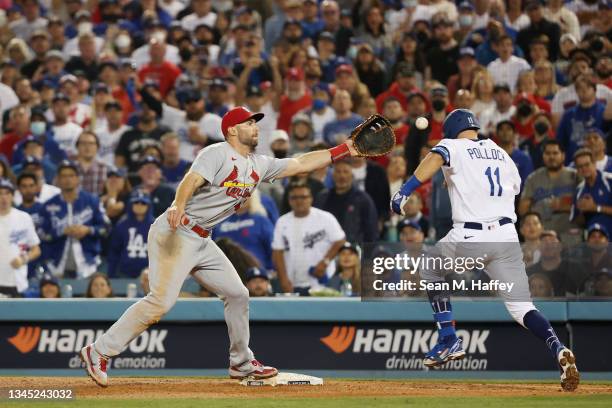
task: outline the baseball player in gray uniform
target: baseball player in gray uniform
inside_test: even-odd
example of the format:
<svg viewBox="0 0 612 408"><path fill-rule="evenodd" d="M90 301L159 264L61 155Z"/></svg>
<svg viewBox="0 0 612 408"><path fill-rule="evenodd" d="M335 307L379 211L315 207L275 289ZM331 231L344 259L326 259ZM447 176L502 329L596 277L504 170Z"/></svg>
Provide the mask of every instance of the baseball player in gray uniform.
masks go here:
<svg viewBox="0 0 612 408"><path fill-rule="evenodd" d="M249 347L249 294L231 263L210 237L211 229L237 211L260 183L315 170L343 157L357 154L350 139L331 149L307 153L296 158L278 159L252 153L258 142L258 127L256 123L264 117L263 113L253 113L242 107L237 107L225 113L221 125L226 141L208 146L200 151L190 169L178 186L174 202L151 226L148 241L150 292L143 298L128 308L115 324L110 327L95 343L85 346L80 352L81 359L85 362L88 375L99 385L104 387L108 385L107 366L110 358L121 353L131 341L153 324L157 323L174 305L186 277L190 274L201 284L211 289L224 301L225 318L230 341L229 374L231 378L251 377L261 379L277 376L277 369L258 363Z"/></svg>

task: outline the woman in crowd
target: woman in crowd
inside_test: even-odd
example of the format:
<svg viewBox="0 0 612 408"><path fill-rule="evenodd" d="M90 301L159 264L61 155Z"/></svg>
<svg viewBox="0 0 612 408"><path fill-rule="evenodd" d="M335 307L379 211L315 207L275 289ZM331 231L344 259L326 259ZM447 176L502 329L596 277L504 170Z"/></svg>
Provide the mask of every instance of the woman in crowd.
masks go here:
<svg viewBox="0 0 612 408"><path fill-rule="evenodd" d="M104 274L98 272L93 274L90 278L86 293L86 298L112 298L113 294L111 282L108 277Z"/></svg>
<svg viewBox="0 0 612 408"><path fill-rule="evenodd" d="M337 268L336 272L328 282L328 287L332 288L339 291L345 295L349 295L348 288L350 288L350 296L359 296L361 287L360 277L361 267L361 263L360 258L361 254L361 250L358 245L346 242L339 251L337 257Z"/></svg>

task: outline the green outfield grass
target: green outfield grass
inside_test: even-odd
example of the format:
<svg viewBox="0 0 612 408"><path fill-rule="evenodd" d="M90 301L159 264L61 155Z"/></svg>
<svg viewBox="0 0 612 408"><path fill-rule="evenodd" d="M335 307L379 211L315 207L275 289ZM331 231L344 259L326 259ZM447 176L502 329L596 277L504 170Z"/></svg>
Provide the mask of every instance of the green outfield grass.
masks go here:
<svg viewBox="0 0 612 408"><path fill-rule="evenodd" d="M262 408L275 407L292 408L297 407L334 408L341 406L342 408L383 407L438 407L451 408L498 407L552 407L556 408L571 407L612 407L612 395L575 395L562 394L557 397L521 397L517 398L505 397L474 397L460 398L420 397L410 398L396 397L380 398L376 397L356 398L342 398L326 399L310 398L298 399L294 398L254 399L167 399L145 400L120 400L116 399L102 400L81 400L58 402L8 402L6 407L37 407L78 408L82 407L91 408L135 408L139 407L154 408L182 408L199 407L222 408L247 407ZM0 400L0 406L4 405Z"/></svg>

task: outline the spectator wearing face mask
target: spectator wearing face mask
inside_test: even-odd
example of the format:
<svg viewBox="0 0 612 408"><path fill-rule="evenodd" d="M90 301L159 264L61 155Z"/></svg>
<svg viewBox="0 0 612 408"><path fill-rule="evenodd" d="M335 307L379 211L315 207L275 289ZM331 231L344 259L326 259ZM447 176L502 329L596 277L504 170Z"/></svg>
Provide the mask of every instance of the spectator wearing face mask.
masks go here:
<svg viewBox="0 0 612 408"><path fill-rule="evenodd" d="M323 130L326 124L336 119L336 114L334 110L330 105L330 86L325 83L318 83L313 89L313 100L312 109L306 112L311 118L314 134L314 141L318 143L323 141Z"/></svg>
<svg viewBox="0 0 612 408"><path fill-rule="evenodd" d="M551 125L549 114L543 111L539 111L534 115L533 122L533 132L531 136L524 140L519 144L519 148L528 154L532 161L534 168L538 169L543 166L542 147L544 142L554 137L554 130Z"/></svg>

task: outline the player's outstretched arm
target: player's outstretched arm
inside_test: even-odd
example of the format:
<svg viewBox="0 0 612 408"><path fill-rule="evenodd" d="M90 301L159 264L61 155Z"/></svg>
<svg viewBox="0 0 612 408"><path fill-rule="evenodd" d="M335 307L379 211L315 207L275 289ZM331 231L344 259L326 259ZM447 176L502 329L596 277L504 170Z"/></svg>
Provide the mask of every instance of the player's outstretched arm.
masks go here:
<svg viewBox="0 0 612 408"><path fill-rule="evenodd" d="M170 227L174 230L177 228L185 212L185 207L187 202L192 196L196 189L204 185L205 179L195 172L189 171L185 176L178 186L173 204L167 211L167 216Z"/></svg>
<svg viewBox="0 0 612 408"><path fill-rule="evenodd" d="M353 141L349 139L342 144L329 150L322 150L306 153L290 160L288 165L282 173L277 178L290 177L297 174L314 171L315 170L329 165L333 161L335 152L340 150L345 144L348 149L348 154L342 153L342 157L348 155L355 156L359 155L353 146Z"/></svg>
<svg viewBox="0 0 612 408"><path fill-rule="evenodd" d="M431 152L423 159L413 174L393 196L390 205L392 211L398 214L404 215L404 207L410 195L424 182L432 178L437 173L444 163L444 159L440 154Z"/></svg>

